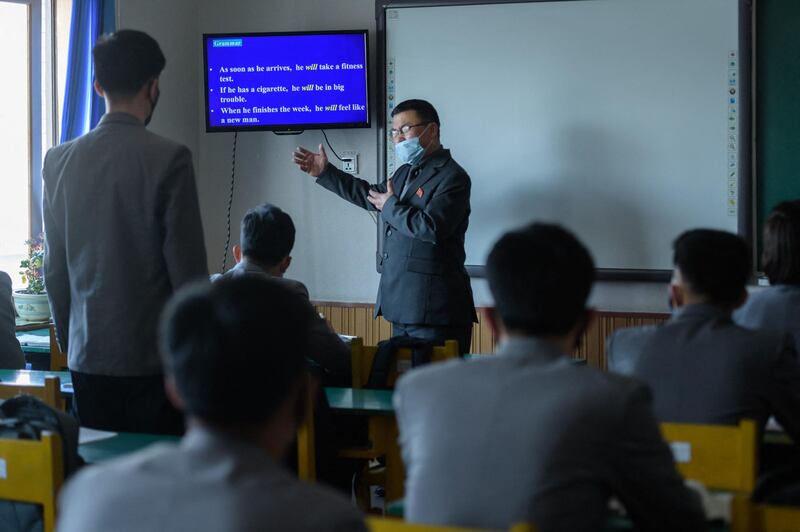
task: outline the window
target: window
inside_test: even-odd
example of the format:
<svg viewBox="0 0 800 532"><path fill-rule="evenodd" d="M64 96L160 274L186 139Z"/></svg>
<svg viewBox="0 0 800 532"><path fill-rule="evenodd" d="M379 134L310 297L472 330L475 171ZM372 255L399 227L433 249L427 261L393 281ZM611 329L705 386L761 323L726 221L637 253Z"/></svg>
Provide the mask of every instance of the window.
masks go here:
<svg viewBox="0 0 800 532"><path fill-rule="evenodd" d="M18 264L25 252L24 241L30 237L30 202L32 133L31 114L31 56L30 52L31 30L29 4L0 1L0 32L4 37L4 53L0 55L0 71L9 82L0 84L0 158L2 162L2 192L0 196L0 270L6 271L11 277L15 285L20 284Z"/></svg>
<svg viewBox="0 0 800 532"><path fill-rule="evenodd" d="M23 284L19 273L19 262L27 253L24 241L41 233L41 167L45 151L55 144L60 124L66 74L66 64L71 18L72 0L0 0L0 32L4 37L4 50L0 57L0 69L4 81L0 86L0 203L0 269L10 275L16 288Z"/></svg>

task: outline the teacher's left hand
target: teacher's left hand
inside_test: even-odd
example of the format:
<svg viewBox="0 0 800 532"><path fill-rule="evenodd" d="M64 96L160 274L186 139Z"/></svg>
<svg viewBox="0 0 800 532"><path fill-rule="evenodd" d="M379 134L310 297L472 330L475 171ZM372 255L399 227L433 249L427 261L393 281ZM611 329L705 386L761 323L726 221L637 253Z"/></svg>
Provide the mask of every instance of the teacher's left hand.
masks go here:
<svg viewBox="0 0 800 532"><path fill-rule="evenodd" d="M393 184L390 178L387 182L387 190L385 193L381 193L371 190L369 191L367 200L374 206L377 210L382 211L384 205L388 198L394 195L394 191Z"/></svg>

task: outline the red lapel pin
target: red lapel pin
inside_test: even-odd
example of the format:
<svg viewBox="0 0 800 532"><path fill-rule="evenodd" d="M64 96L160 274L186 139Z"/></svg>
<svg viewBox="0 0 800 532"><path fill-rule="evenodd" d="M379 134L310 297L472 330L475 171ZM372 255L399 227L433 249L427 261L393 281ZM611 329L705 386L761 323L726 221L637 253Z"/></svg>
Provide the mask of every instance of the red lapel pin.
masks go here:
<svg viewBox="0 0 800 532"><path fill-rule="evenodd" d="M418 188L416 192L416 196L420 198L423 197L424 193L423 189L422 188Z"/></svg>

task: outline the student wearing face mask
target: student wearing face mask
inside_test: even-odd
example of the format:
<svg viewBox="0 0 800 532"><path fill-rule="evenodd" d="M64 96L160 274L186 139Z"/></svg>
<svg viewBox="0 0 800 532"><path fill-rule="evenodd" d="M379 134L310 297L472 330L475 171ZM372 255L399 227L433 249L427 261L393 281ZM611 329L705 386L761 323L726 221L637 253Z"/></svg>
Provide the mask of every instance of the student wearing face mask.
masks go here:
<svg viewBox="0 0 800 532"><path fill-rule="evenodd" d="M168 401L163 390L163 367L157 351L156 324L160 311L173 292L193 278L208 278L205 246L190 149L146 129L159 97L159 76L167 62L157 42L147 34L132 30L121 30L101 38L93 49L95 91L104 98L107 111L93 131L49 150L43 165L43 213L46 246L45 281L61 350L66 350L75 393L73 404L82 426L115 431L158 433L182 432L182 416Z"/></svg>
<svg viewBox="0 0 800 532"><path fill-rule="evenodd" d="M457 340L462 353L468 353L473 322L476 318L469 278L464 267L465 256L464 243L470 212L470 178L440 143L440 119L434 107L425 100L405 100L392 110L392 135L398 167L391 179L376 185L339 170L329 161L321 143L317 154L300 146L294 153L294 161L301 170L316 178L317 183L346 200L366 210L381 212L384 239L383 252L378 258L382 271L374 316L382 315L393 324L393 336L413 336L439 342L449 338Z"/></svg>

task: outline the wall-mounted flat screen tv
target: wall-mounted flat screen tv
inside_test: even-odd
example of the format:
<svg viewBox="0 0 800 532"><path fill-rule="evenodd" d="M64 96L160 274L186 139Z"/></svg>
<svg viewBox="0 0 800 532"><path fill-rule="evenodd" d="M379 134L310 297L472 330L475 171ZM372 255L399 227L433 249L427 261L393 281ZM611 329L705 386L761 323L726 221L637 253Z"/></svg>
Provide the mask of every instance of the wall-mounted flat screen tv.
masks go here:
<svg viewBox="0 0 800 532"><path fill-rule="evenodd" d="M284 131L300 131L308 129L365 128L370 127L368 64L368 30L274 33L203 34L206 108L206 131L213 132L259 130Z"/></svg>

